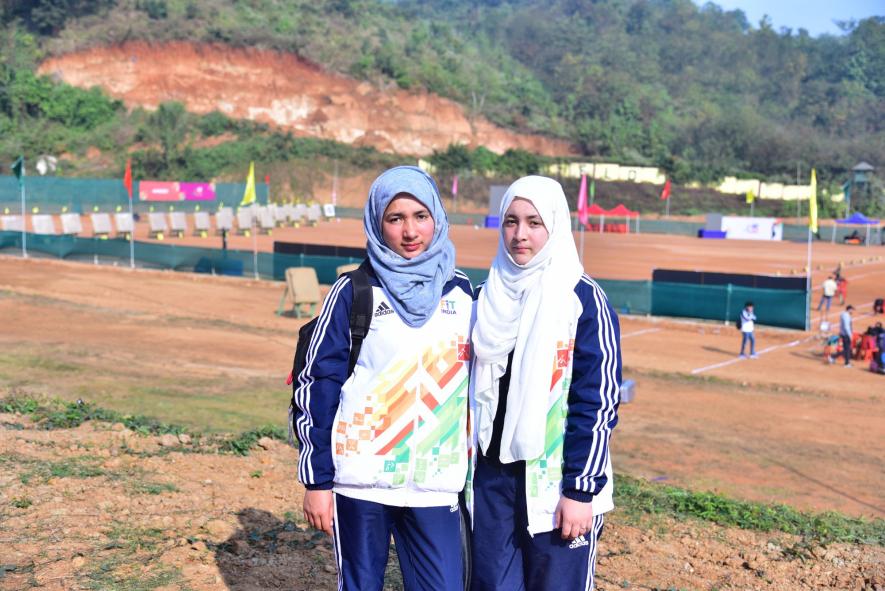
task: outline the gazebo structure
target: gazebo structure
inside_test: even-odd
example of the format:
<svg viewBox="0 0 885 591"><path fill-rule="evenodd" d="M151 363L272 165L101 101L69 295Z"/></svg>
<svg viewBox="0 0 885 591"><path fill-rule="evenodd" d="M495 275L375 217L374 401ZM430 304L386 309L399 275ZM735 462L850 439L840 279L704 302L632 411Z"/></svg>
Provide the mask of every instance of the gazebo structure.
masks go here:
<svg viewBox="0 0 885 591"><path fill-rule="evenodd" d="M881 229L878 225L880 220L868 218L860 212L855 212L846 218L834 220L832 238L832 242L835 243L837 229L840 224L847 225L864 226L866 231L865 240L865 245L869 247L870 239L870 227L875 225L878 235L878 243L882 243Z"/></svg>
<svg viewBox="0 0 885 591"><path fill-rule="evenodd" d="M594 203L590 205L587 211L587 216L598 216L600 221L599 222L599 228L601 233L604 224L604 220L607 213L605 209Z"/></svg>
<svg viewBox="0 0 885 591"><path fill-rule="evenodd" d="M640 216L638 211L629 210L622 202L607 212L607 215L614 217L624 217L627 222L627 229L629 233L629 222L630 218L636 218L636 232L639 233L639 222Z"/></svg>

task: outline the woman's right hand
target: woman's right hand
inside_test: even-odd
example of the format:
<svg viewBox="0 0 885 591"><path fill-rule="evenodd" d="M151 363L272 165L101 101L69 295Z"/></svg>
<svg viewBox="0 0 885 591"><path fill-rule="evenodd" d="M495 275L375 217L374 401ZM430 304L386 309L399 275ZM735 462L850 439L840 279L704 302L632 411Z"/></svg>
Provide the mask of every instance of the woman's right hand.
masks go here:
<svg viewBox="0 0 885 591"><path fill-rule="evenodd" d="M304 517L312 527L325 532L330 535L333 535L332 527L333 515L333 494L331 490L309 490L305 492L303 505Z"/></svg>

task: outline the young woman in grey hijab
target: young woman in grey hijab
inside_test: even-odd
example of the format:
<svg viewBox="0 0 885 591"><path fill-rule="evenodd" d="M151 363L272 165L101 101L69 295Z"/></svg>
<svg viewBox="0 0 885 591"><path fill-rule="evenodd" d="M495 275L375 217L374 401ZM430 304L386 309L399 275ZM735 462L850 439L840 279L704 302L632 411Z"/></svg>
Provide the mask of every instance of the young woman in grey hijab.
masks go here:
<svg viewBox="0 0 885 591"><path fill-rule="evenodd" d="M353 373L348 375L353 285L346 275L333 285L323 305L294 394L296 405L296 430L300 443L299 478L305 487L304 514L310 525L333 535L340 590L382 590L391 533L394 538L406 591L463 591L460 516L457 497L464 487L468 466L468 423L469 336L472 323L472 288L466 276L454 268L454 248L448 237L448 224L436 184L422 169L403 165L382 173L371 186L364 216L373 310L369 332L362 344Z"/></svg>

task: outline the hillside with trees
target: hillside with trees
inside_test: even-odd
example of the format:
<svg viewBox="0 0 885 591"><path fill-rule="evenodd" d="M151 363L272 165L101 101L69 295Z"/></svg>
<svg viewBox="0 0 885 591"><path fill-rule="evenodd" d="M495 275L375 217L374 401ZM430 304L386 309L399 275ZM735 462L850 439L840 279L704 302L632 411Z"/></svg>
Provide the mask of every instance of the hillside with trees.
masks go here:
<svg viewBox="0 0 885 591"><path fill-rule="evenodd" d="M364 0L275 1L193 0L12 0L3 4L4 39L0 67L0 122L2 155L52 139L67 145L94 139L107 144L133 140L137 132L121 106L108 101L117 118L127 119L108 134L106 117L93 113L102 123L79 121L73 126L57 110L72 109L70 102L43 110L22 102L17 87L34 85L28 77L42 57L89 47L138 40L161 42L181 39L292 52L322 68L383 86L429 91L462 103L467 110L513 129L563 138L575 143L587 158L662 166L676 182L712 181L728 174L792 182L806 179L810 166L817 167L821 184L837 186L851 166L861 159L881 166L885 159L885 17L843 23L844 35L811 37L805 30L774 29L770 22L750 23L742 11L726 11L711 3L699 7L689 0L443 0L435 2ZM41 90L40 98L56 93L75 95L71 90ZM63 130L55 130L49 121L66 121Z"/></svg>

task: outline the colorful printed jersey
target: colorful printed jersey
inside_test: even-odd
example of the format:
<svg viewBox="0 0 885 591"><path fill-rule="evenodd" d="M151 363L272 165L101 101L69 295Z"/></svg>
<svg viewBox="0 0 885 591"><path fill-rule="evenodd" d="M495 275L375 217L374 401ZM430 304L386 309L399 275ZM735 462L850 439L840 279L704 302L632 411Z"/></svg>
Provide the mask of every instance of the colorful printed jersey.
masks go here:
<svg viewBox="0 0 885 591"><path fill-rule="evenodd" d="M300 443L299 478L309 489L333 489L344 496L399 506L437 506L454 504L465 482L467 472L469 341L473 313L471 284L460 271L445 287L438 309L421 328L410 327L400 319L380 285L373 276L373 318L352 375L346 376L350 343L349 320L353 289L348 278L342 277L333 286L324 303L295 393L297 410L296 431Z"/></svg>
<svg viewBox="0 0 885 591"><path fill-rule="evenodd" d="M568 340L560 341L549 363L552 376L547 405L545 451L541 457L526 462L526 498L529 533L536 534L554 529L555 511L562 495L585 503L592 501L594 516L613 510L613 481L609 444L612 429L616 426L621 376L620 330L617 316L600 287L586 273L575 287L574 320L569 328ZM468 505L472 496L472 487L483 483L471 483L467 490Z"/></svg>

